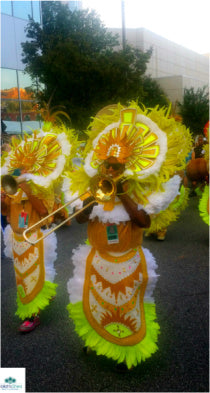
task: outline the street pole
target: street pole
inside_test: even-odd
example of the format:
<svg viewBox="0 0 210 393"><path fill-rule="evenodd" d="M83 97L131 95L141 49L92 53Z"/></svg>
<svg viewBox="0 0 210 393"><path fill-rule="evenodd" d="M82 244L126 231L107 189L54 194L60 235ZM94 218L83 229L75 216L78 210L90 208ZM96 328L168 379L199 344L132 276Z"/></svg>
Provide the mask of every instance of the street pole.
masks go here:
<svg viewBox="0 0 210 393"><path fill-rule="evenodd" d="M125 1L123 0L121 0L121 5L122 21L122 45L124 51L125 49L126 42L125 29Z"/></svg>

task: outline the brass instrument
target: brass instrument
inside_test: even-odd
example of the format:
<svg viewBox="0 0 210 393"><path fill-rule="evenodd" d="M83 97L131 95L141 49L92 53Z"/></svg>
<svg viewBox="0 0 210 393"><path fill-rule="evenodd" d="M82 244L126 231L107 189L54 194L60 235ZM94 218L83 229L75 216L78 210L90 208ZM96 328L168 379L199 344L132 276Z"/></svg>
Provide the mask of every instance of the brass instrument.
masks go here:
<svg viewBox="0 0 210 393"><path fill-rule="evenodd" d="M14 195L17 192L18 188L18 184L19 184L25 181L25 178L22 176L20 176L16 178L11 175L6 175L2 176L2 186L6 193L10 195Z"/></svg>
<svg viewBox="0 0 210 393"><path fill-rule="evenodd" d="M55 231L63 225L72 218L79 214L88 207L96 202L103 203L110 201L112 197L116 195L116 185L113 179L108 176L102 175L96 175L91 179L90 184L90 193L94 198L93 200L83 207L72 214L66 219L53 228L37 240L33 241L27 237L27 233L30 232L42 223L46 222L47 219L54 215L61 210L70 205L77 200L84 196L87 192L80 195L71 201L63 205L59 208L30 227L23 232L23 236L26 241L31 244L34 245Z"/></svg>

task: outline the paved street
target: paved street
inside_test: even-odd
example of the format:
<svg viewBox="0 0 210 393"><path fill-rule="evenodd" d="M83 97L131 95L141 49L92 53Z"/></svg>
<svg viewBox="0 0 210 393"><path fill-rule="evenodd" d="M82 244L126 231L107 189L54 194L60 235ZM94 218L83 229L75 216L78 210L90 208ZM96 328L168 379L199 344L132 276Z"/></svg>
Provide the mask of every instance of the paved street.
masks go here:
<svg viewBox="0 0 210 393"><path fill-rule="evenodd" d="M127 374L118 374L114 369L114 362L103 357L98 357L93 353L85 355L82 350L83 344L74 331L73 322L69 319L66 307L69 301L66 286L67 281L72 274L72 266L71 262L72 248L84 242L86 238L86 225L78 225L74 219L70 227L62 227L57 231L58 241L58 258L56 263L58 290L57 297L41 314L41 325L28 335L21 335L17 330L20 323L19 318L14 315L16 310L16 288L13 267L10 259L2 258L1 277L2 282L1 299L1 367L26 367L26 392L209 392L209 361L208 357L209 349L209 299L208 295L209 289L209 228L201 219L198 212L198 197L192 197L188 207L182 214L179 221L170 226L165 241L161 242L153 238L144 238L143 246L149 249L155 257L159 266L158 271L160 275L155 292L155 296L157 308L157 318L161 328L158 345L159 349L150 359L143 363Z"/></svg>

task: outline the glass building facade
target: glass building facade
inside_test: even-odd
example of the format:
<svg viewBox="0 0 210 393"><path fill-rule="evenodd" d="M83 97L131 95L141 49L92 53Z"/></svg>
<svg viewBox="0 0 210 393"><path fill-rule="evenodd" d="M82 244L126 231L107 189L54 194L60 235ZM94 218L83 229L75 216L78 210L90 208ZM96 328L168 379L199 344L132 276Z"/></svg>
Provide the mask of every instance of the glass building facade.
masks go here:
<svg viewBox="0 0 210 393"><path fill-rule="evenodd" d="M34 97L37 87L33 84L29 75L24 70L24 66L21 60L21 42L26 41L25 28L29 20L29 16L33 18L36 22L41 23L41 6L40 1L1 1L1 38L2 36L1 63L1 127L4 128L8 135L21 135L25 132L30 134L32 129L40 128L41 125L40 118L36 111ZM5 135L1 134L3 143L4 136Z"/></svg>
<svg viewBox="0 0 210 393"><path fill-rule="evenodd" d="M36 22L41 23L41 22L40 1L1 1L1 12L2 14L6 14L11 16L26 20L28 20L28 16L32 17L35 21Z"/></svg>
<svg viewBox="0 0 210 393"><path fill-rule="evenodd" d="M26 42L27 39L25 29L29 21L29 17L33 18L35 22L42 24L41 1L8 1L0 1L1 19L1 122L1 128L4 129L6 125L6 133L9 135L19 135L23 136L24 132L29 133L33 130L41 127L41 122L39 114L37 112L34 97L37 87L32 82L30 77L24 70L24 65L22 62L22 51L21 42ZM77 0L75 1L64 1L72 11L76 9L81 9L82 5L82 1ZM1 129L1 137L3 135Z"/></svg>
<svg viewBox="0 0 210 393"><path fill-rule="evenodd" d="M3 68L1 68L1 119L6 126L6 132L9 134L23 134L23 131L30 133L31 129L38 128L41 126L39 115L37 114L34 99L34 94L36 87L33 86L30 76L23 71Z"/></svg>

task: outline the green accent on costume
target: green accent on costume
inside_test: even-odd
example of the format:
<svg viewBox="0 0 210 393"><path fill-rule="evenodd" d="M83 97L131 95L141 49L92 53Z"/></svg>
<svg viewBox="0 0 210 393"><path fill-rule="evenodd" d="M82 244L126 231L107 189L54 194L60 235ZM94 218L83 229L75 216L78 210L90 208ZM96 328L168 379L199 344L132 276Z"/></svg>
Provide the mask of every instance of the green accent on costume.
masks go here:
<svg viewBox="0 0 210 393"><path fill-rule="evenodd" d="M26 295L24 289L22 285L18 285L17 290L18 292L22 298L26 297Z"/></svg>
<svg viewBox="0 0 210 393"><path fill-rule="evenodd" d="M200 187L196 187L195 192L197 196L202 197L203 192L202 191Z"/></svg>
<svg viewBox="0 0 210 393"><path fill-rule="evenodd" d="M207 206L209 198L209 187L207 184L204 189L202 197L199 202L199 212L201 217L206 224L209 225L209 215L207 210Z"/></svg>
<svg viewBox="0 0 210 393"><path fill-rule="evenodd" d="M130 336L132 333L132 331L122 324L118 323L112 323L105 327L105 329L106 331L113 335L113 336L122 338Z"/></svg>
<svg viewBox="0 0 210 393"><path fill-rule="evenodd" d="M52 283L46 280L42 289L36 297L30 302L26 304L23 304L20 299L18 292L17 295L17 306L18 306L17 310L15 314L17 315L23 320L26 318L30 318L33 314L37 314L40 310L42 310L47 306L49 305L50 299L56 295L56 290L57 284Z"/></svg>
<svg viewBox="0 0 210 393"><path fill-rule="evenodd" d="M189 188L186 188L182 185L180 189L180 193L170 205L171 209L174 211L180 212L186 208L189 200Z"/></svg>
<svg viewBox="0 0 210 393"><path fill-rule="evenodd" d="M80 337L84 340L86 346L89 346L92 350L96 351L97 355L103 355L118 362L116 363L126 362L128 368L144 361L157 351L158 347L156 344L160 330L159 324L155 322L156 316L155 304L144 303L146 326L146 335L141 342L132 346L121 346L110 342L106 340L93 329L87 320L84 313L82 302L78 302L74 304L70 303L67 307L70 317L74 320L75 326L75 330Z"/></svg>

